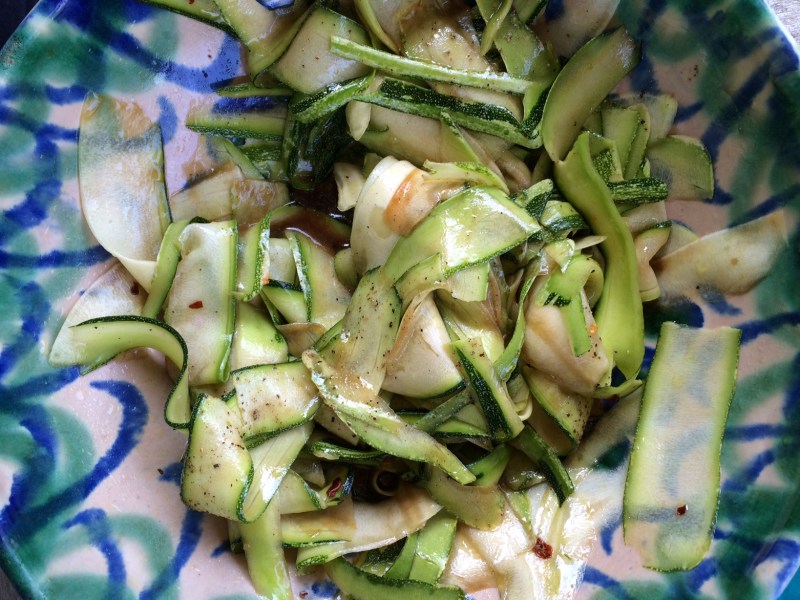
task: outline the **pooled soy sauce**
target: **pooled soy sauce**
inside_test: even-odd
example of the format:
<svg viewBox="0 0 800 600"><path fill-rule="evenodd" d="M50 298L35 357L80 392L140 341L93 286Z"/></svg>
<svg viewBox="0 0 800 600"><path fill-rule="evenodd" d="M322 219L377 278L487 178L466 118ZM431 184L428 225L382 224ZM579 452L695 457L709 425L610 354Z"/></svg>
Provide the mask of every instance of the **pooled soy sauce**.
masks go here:
<svg viewBox="0 0 800 600"><path fill-rule="evenodd" d="M349 235L345 227L336 227L336 223L331 223L331 219L339 223L349 226L351 221L351 215L342 213L337 210L338 190L333 177L329 176L313 190L300 190L292 188L290 192L293 206L306 210L294 210L291 206L283 210L278 209L270 224L270 236L275 237L283 237L286 231L297 231L303 233L319 244L335 252L350 246Z"/></svg>

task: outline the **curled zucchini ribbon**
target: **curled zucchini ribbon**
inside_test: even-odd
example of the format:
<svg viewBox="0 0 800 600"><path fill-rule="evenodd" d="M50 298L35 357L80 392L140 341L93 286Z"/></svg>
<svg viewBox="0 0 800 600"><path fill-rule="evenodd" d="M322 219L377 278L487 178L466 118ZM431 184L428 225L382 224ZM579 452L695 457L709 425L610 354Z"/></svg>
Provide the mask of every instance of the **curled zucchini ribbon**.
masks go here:
<svg viewBox="0 0 800 600"><path fill-rule="evenodd" d="M70 362L84 366L83 373L88 372L101 366L121 352L141 347L153 348L163 353L176 366L180 369L175 383L166 401L164 414L166 422L175 428L187 428L189 424L191 409L187 371L188 367L188 350L185 342L178 332L166 323L150 318L135 316L111 316L87 320L71 328L73 355Z"/></svg>

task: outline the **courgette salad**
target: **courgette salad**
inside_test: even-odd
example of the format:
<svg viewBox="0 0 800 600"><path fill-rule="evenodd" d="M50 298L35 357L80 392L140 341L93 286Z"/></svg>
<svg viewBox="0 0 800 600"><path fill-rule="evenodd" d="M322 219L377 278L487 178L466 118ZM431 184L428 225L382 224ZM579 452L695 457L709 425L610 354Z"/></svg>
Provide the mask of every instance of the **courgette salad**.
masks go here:
<svg viewBox="0 0 800 600"><path fill-rule="evenodd" d="M464 598L466 593L497 586L503 599L571 597L602 522L622 512L625 540L653 570L690 569L702 559L711 543L719 492L720 445L738 366L739 331L726 327L699 330L665 323L645 385L640 377L645 351L643 304L706 286L723 293L744 293L765 274L784 245L782 212L702 237L666 217L667 201L710 198L715 184L711 158L698 140L670 133L678 105L670 96L612 93L639 61L642 50L623 28L573 31L570 39L588 39L568 56L557 56L541 22L542 0L292 2L264 3L254 0L150 1L234 34L246 48L246 79L218 87L220 103L195 108L185 124L199 136L188 187L167 195L160 130L133 104L90 93L81 114L78 159L82 208L89 228L117 261L76 302L50 352L51 363L95 369L131 347L150 347L164 354L175 383L164 406L166 423L189 434L180 493L189 507L228 519L231 550L244 552L256 592L272 598L293 598L284 548L295 548L297 572L322 568L347 598ZM335 185L337 206L320 213L299 200ZM607 459L636 431L630 463ZM624 506L613 503L624 485Z"/></svg>

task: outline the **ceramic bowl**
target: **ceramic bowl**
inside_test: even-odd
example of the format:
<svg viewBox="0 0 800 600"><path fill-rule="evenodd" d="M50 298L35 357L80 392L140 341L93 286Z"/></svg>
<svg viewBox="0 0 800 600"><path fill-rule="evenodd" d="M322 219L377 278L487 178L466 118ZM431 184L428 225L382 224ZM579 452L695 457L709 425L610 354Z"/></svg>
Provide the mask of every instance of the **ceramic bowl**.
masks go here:
<svg viewBox="0 0 800 600"><path fill-rule="evenodd" d="M138 102L163 127L168 190L178 190L186 178L180 161L194 145L183 123L190 104L212 93L212 85L240 74L240 44L212 28L132 0L43 0L0 54L0 447L0 555L4 567L24 596L52 598L253 598L243 559L227 551L225 526L216 519L185 509L177 487L185 436L164 424L161 407L170 382L155 375L159 358L143 351L80 378L77 368L53 369L46 361L47 350L69 306L112 261L87 230L81 217L76 182L76 146L78 118L84 95L93 90ZM708 557L692 571L666 575L643 570L635 554L623 546L619 517L603 525L585 568L578 594L581 598L777 597L792 578L800 560L800 266L798 228L792 224L786 249L772 272L754 291L740 297L692 297L671 306L672 319L691 324L726 323L743 330L742 362L722 452L723 477L717 530ZM632 89L673 94L679 101L676 131L699 137L707 145L716 165L717 189L711 202L672 203L669 215L703 234L785 207L795 223L800 206L800 79L797 53L766 9L756 0L621 0L616 17L644 44L645 58L628 80ZM298 581L295 593L306 600L333 598L336 589L317 575ZM550 1L552 15L562 2Z"/></svg>

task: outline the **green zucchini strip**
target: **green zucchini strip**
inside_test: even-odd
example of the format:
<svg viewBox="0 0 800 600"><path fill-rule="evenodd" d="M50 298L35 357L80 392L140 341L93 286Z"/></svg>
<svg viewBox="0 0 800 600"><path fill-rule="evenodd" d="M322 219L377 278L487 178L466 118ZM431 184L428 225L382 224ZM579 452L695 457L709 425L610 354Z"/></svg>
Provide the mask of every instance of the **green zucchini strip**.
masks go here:
<svg viewBox="0 0 800 600"><path fill-rule="evenodd" d="M192 386L223 383L227 380L230 370L229 360L234 329L236 300L234 295L237 255L237 226L235 220L209 223L190 223L183 230L179 238L181 257L170 289L164 314L164 320L180 332L189 349L189 369L188 374Z"/></svg>
<svg viewBox="0 0 800 600"><path fill-rule="evenodd" d="M301 123L309 123L328 116L364 92L374 79L374 73L348 82L330 84L320 91L314 94L306 96L297 96L290 104L290 110L296 120Z"/></svg>
<svg viewBox="0 0 800 600"><path fill-rule="evenodd" d="M280 141L283 137L286 119L282 111L263 112L215 113L200 110L196 110L187 115L186 126L193 131L199 133L222 136L240 137L254 139Z"/></svg>
<svg viewBox="0 0 800 600"><path fill-rule="evenodd" d="M497 485L491 486L463 485L448 477L438 469L428 469L422 483L433 499L440 504L460 521L477 529L488 530L493 529L501 523L505 506L504 496Z"/></svg>
<svg viewBox="0 0 800 600"><path fill-rule="evenodd" d="M271 97L289 97L293 95L294 91L286 87L259 87L250 82L243 83L235 83L216 88L215 91L219 96L230 98ZM183 0L178 1L183 2Z"/></svg>
<svg viewBox="0 0 800 600"><path fill-rule="evenodd" d="M424 220L417 225L409 236L399 239L382 270L389 281L395 282L411 268L438 253L442 256L443 276L448 276L464 268L485 262L520 244L541 229L540 225L525 211L499 190L493 188L473 187L458 193L437 205Z"/></svg>
<svg viewBox="0 0 800 600"><path fill-rule="evenodd" d="M502 58L507 71L510 75L534 81L543 89L551 84L560 67L556 56L525 23L519 13L518 1L514 1L514 10L506 12L492 40ZM504 3L499 0L480 0L476 3L481 14L487 21L501 15ZM482 37L482 48L484 40Z"/></svg>
<svg viewBox="0 0 800 600"><path fill-rule="evenodd" d="M637 259L632 237L614 204L608 188L593 166L590 148L590 133L586 132L580 135L566 159L555 164L555 180L562 192L589 224L595 234L606 237L600 246L606 261L603 290L594 312L600 336L607 350L613 353L615 364L628 379L635 377L639 370L644 356L644 324L642 302L639 292Z"/></svg>
<svg viewBox="0 0 800 600"><path fill-rule="evenodd" d="M513 0L501 0L496 8L491 15L485 14L482 10L482 15L485 21L485 27L481 37L480 51L481 55L485 55L491 50L500 31L512 7Z"/></svg>
<svg viewBox="0 0 800 600"><path fill-rule="evenodd" d="M508 381L517 365L524 341L525 331L524 304L528 293L535 279L532 277L524 282L520 291L518 302L518 310L517 317L513 331L512 336L500 357L495 362L494 367L499 378L503 381Z"/></svg>
<svg viewBox="0 0 800 600"><path fill-rule="evenodd" d="M524 366L521 370L525 381L532 395L545 414L535 422L537 432L544 433L539 427L549 417L557 428L568 438L569 442L560 454L565 454L572 451L579 444L590 415L593 400L577 393L565 390L547 374L528 367Z"/></svg>
<svg viewBox="0 0 800 600"><path fill-rule="evenodd" d="M704 557L710 545L715 526L720 488L720 457L723 434L736 380L741 332L734 328L694 329L667 322L662 325L653 363L647 379L625 487L623 510L624 542L638 551L647 567L662 571L686 570L695 567Z"/></svg>
<svg viewBox="0 0 800 600"><path fill-rule="evenodd" d="M453 345L469 383L469 389L481 408L487 420L492 437L498 441L505 441L515 437L522 431L524 425L517 414L513 403L503 382L496 371L484 348L480 337L467 340L456 340Z"/></svg>
<svg viewBox="0 0 800 600"><path fill-rule="evenodd" d="M334 256L323 246L301 232L289 231L286 236L290 243L297 271L297 277L305 298L306 312L306 321L310 323L319 323L327 331L344 317L351 299L350 293L337 278L334 267Z"/></svg>
<svg viewBox="0 0 800 600"><path fill-rule="evenodd" d="M445 83L450 83L502 92L523 94L530 85L529 81L510 76L504 73L467 71L398 56L338 37L332 37L331 42L331 50L334 54L357 61L397 77L410 77Z"/></svg>
<svg viewBox="0 0 800 600"><path fill-rule="evenodd" d="M183 462L183 471L181 481L181 498L188 507L236 521L251 521L260 516L265 506L249 519L244 518L244 502L249 493L254 474L252 457L244 445L240 435L241 421L237 408L216 397L200 395L193 409L189 429L189 439Z"/></svg>
<svg viewBox="0 0 800 600"><path fill-rule="evenodd" d="M369 36L366 30L357 22L336 11L329 8L321 2L315 2L285 51L269 69L270 76L276 78L300 93L313 94L329 85L343 82L366 75L370 69L360 62L344 58L330 51L330 39L334 36L348 39L353 42L364 44L369 42Z"/></svg>
<svg viewBox="0 0 800 600"><path fill-rule="evenodd" d="M409 579L434 584L438 582L444 572L450 556L454 541L457 523L457 519L445 511L441 511L429 520L421 531L417 533L417 543L409 574Z"/></svg>
<svg viewBox="0 0 800 600"><path fill-rule="evenodd" d="M311 10L305 0L295 0L288 10L269 10L257 0L214 0L224 18L241 42L247 49L247 69L254 82L258 85L261 74L283 54L291 43L300 27Z"/></svg>
<svg viewBox="0 0 800 600"><path fill-rule="evenodd" d="M236 391L236 396L243 420L243 439L248 446L256 445L260 441L282 431L310 421L313 417L319 404L316 388L311 380L307 369L299 361L270 365L256 365L231 372L231 379Z"/></svg>
<svg viewBox="0 0 800 600"><path fill-rule="evenodd" d="M434 91L430 89L387 77L375 91L368 91L355 96L356 100L373 104L397 111L440 120L446 114L456 124L465 128L497 136L512 143L533 149L540 147L541 142L537 135L530 135L524 130L522 125L507 108L478 102L466 101Z"/></svg>
<svg viewBox="0 0 800 600"><path fill-rule="evenodd" d="M399 54L399 49L392 39L383 29L377 16L370 0L354 0L353 4L357 14L361 22L368 30L372 37L376 39L381 43L394 52Z"/></svg>
<svg viewBox="0 0 800 600"><path fill-rule="evenodd" d="M252 301L259 293L262 286L268 283L270 269L269 252L270 217L268 213L260 222L253 225L239 238L236 296L239 301Z"/></svg>
<svg viewBox="0 0 800 600"><path fill-rule="evenodd" d="M611 192L614 202L623 210L637 206L643 203L660 201L668 198L668 189L666 184L661 179L652 178L640 178L617 182L608 182L607 185Z"/></svg>
<svg viewBox="0 0 800 600"><path fill-rule="evenodd" d="M249 522L258 517L277 492L281 483L309 438L313 429L313 423L309 422L280 432L255 447L251 446L248 451L252 459L253 467L253 476L247 494L243 499L237 520L244 522Z"/></svg>
<svg viewBox="0 0 800 600"><path fill-rule="evenodd" d="M189 426L191 412L187 373L188 363L188 350L185 342L178 332L164 322L137 316L112 316L88 320L71 328L74 354L72 358L75 364L84 365L83 373L88 372L106 363L120 352L140 347L151 347L161 352L179 368L179 373L173 388L166 401L164 417L168 424L174 428L185 428Z"/></svg>
<svg viewBox="0 0 800 600"><path fill-rule="evenodd" d="M326 483L321 487L313 487L293 470L288 471L281 483L275 499L280 508L280 514L285 515L316 511L341 504L345 499L350 497L353 481L353 472L348 465L338 465L326 473Z"/></svg>
<svg viewBox="0 0 800 600"><path fill-rule="evenodd" d="M355 376L375 390L381 389L386 376L388 356L394 345L400 323L401 311L400 300L394 288L387 285L380 270L372 270L363 276L354 292L341 323L341 333L319 352L336 370Z"/></svg>
<svg viewBox="0 0 800 600"><path fill-rule="evenodd" d="M158 317L173 281L180 258L180 237L186 226L193 222L185 219L170 224L165 232L156 262L156 266L149 295L142 310L142 316L154 319Z"/></svg>
<svg viewBox="0 0 800 600"><path fill-rule="evenodd" d="M294 597L282 542L281 517L278 502L269 504L263 514L255 522L238 524L251 582L257 594L268 597L272 600L292 600Z"/></svg>
<svg viewBox="0 0 800 600"><path fill-rule="evenodd" d="M463 591L458 588L447 586L438 586L419 581L411 580L400 581L375 575L357 568L352 565L343 558L338 558L325 565L326 572L332 581L345 593L356 598L381 598L385 600L407 600L414 597L426 598L432 600L464 600L465 596Z"/></svg>
<svg viewBox="0 0 800 600"><path fill-rule="evenodd" d="M287 341L262 308L254 304L239 301L236 306L235 325L231 351L230 363L232 372L249 366L261 364L276 364L288 361L289 349Z"/></svg>
<svg viewBox="0 0 800 600"><path fill-rule="evenodd" d="M584 254L575 254L562 269L554 271L549 277L546 283L539 291L534 302L539 306L553 305L558 307L562 312L574 355L579 356L590 350L592 345L591 339L587 328L582 301L581 292L592 274L601 270L596 261Z"/></svg>
<svg viewBox="0 0 800 600"><path fill-rule="evenodd" d="M368 450L354 449L330 442L320 440L309 445L306 450L314 456L324 460L337 461L348 464L376 466L382 462L386 455L386 453L379 450Z"/></svg>
<svg viewBox="0 0 800 600"><path fill-rule="evenodd" d="M566 499L574 490L574 486L568 472L551 447L544 442L541 437L527 424L520 434L510 442L514 447L521 451L539 467L558 498L559 504L563 504Z"/></svg>
<svg viewBox="0 0 800 600"><path fill-rule="evenodd" d="M351 496L347 496L344 501L321 510L298 512L281 516L281 535L283 546L296 548L314 546L352 540L355 530L355 521L354 504Z"/></svg>
<svg viewBox="0 0 800 600"><path fill-rule="evenodd" d="M611 32L604 33L588 42L575 53L557 76L547 97L542 118L541 132L545 149L553 161L560 161L565 157L589 115L606 97L626 74L640 62L640 47L622 27Z"/></svg>
<svg viewBox="0 0 800 600"><path fill-rule="evenodd" d="M415 461L429 463L443 470L457 481L465 484L474 480L474 475L444 446L425 433L406 423L378 396L362 382L344 372L340 373L327 364L323 358L311 349L303 354L303 362L311 372L312 380L319 390L323 401L362 439L375 448L397 457Z"/></svg>
<svg viewBox="0 0 800 600"><path fill-rule="evenodd" d="M425 179L468 183L473 185L496 187L508 195L509 191L505 180L496 173L479 162L469 162L461 161L440 163L426 160L423 164L423 168L430 172Z"/></svg>

